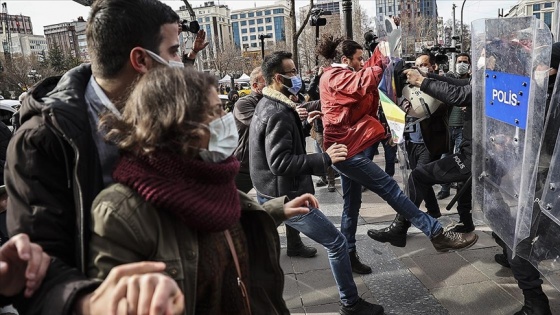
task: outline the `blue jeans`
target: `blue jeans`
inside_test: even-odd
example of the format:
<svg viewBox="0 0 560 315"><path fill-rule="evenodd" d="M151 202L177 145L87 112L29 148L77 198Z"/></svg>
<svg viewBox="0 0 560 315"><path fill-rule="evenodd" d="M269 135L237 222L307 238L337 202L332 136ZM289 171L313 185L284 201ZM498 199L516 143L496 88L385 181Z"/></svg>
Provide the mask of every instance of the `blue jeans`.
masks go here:
<svg viewBox="0 0 560 315"><path fill-rule="evenodd" d="M420 210L414 204L404 193L393 178L388 175L377 165L372 161L373 153L373 147L369 147L363 151L344 161L336 163L334 167L341 175L344 204L343 209L341 225L341 232L346 237L349 251L355 251L356 234L359 211L361 206L361 198L362 194L361 189L362 185L379 195L382 198L398 213L402 215L431 239L435 235L441 231L442 227L440 223L427 214Z"/></svg>
<svg viewBox="0 0 560 315"><path fill-rule="evenodd" d="M342 234L320 210L315 208L310 208L309 214L299 215L285 221L285 224L299 231L316 242L324 246L328 253L329 261L334 278L337 284L341 301L345 305L350 305L355 303L358 299L358 293L356 285L353 278L350 260L348 253L346 240ZM269 200L267 198L257 194L257 200L261 204Z"/></svg>

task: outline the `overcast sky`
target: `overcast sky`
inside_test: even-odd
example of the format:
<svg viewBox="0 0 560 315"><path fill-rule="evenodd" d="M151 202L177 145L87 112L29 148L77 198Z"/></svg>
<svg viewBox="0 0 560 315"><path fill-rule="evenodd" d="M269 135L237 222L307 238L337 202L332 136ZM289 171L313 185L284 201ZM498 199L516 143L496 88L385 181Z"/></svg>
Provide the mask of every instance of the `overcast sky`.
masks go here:
<svg viewBox="0 0 560 315"><path fill-rule="evenodd" d="M32 1L22 0L0 0L7 3L8 11L9 14L22 14L31 17L35 34L43 35L43 26L53 24L75 20L80 16L87 18L90 9L70 0L36 0ZM464 9L464 22L469 23L474 20L481 18L490 18L497 17L499 7L503 9L506 14L510 7L516 4L519 1L491 1L487 0L477 1L467 0ZM451 19L452 11L451 7L454 2L457 5L456 14L456 19L460 21L461 5L464 1L444 0L437 0L439 16L443 16L444 21ZM274 1L228 0L214 1L214 2L227 5L232 9L239 9L274 3ZM375 10L375 0L360 0L360 4L367 10L369 15L373 17ZM171 0L167 1L163 1L175 9L177 9L184 4L182 0ZM296 0L296 6L299 7L308 4L308 1L301 0ZM193 7L201 5L204 1L189 1Z"/></svg>

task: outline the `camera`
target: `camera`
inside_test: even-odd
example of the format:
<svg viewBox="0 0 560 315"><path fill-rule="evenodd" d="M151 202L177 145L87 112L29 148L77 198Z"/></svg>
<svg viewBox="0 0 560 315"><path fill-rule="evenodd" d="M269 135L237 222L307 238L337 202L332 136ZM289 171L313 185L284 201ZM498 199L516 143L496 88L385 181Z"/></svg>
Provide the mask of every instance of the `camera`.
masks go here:
<svg viewBox="0 0 560 315"><path fill-rule="evenodd" d="M332 15L332 12L323 10L323 9L315 7L316 8L312 8L310 13L311 19L311 26L325 26L327 22L326 18L321 18L322 15Z"/></svg>
<svg viewBox="0 0 560 315"><path fill-rule="evenodd" d="M454 53L461 52L455 47L443 47L440 45L436 45L431 48L424 48L423 51L425 53L434 55L435 57L436 64L444 64L448 63L448 59L449 59L447 55L449 53Z"/></svg>
<svg viewBox="0 0 560 315"><path fill-rule="evenodd" d="M365 33L364 34L364 38L365 42L364 45L365 49L369 51L371 54L375 49L375 48L378 44L378 36L374 34L372 30L370 30Z"/></svg>
<svg viewBox="0 0 560 315"><path fill-rule="evenodd" d="M181 25L182 31L185 32L198 33L199 29L200 31L200 27L199 23L195 20L194 21L182 20Z"/></svg>

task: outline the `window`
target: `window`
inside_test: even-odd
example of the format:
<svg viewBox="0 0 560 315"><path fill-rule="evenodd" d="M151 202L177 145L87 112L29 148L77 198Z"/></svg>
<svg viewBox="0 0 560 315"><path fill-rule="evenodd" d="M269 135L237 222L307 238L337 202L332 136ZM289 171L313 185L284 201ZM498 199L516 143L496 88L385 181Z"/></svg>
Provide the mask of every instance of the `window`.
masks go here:
<svg viewBox="0 0 560 315"><path fill-rule="evenodd" d="M203 19L202 18L198 18L198 22L201 23L203 22Z"/></svg>
<svg viewBox="0 0 560 315"><path fill-rule="evenodd" d="M262 26L257 28L258 30L258 32L263 32L264 31L264 27L263 28Z"/></svg>
<svg viewBox="0 0 560 315"><path fill-rule="evenodd" d="M533 15L538 19L540 19L540 13L534 13Z"/></svg>
<svg viewBox="0 0 560 315"><path fill-rule="evenodd" d="M398 10L401 11L401 5L399 3L398 8Z"/></svg>
<svg viewBox="0 0 560 315"><path fill-rule="evenodd" d="M284 9L273 9L273 14L282 14L284 13Z"/></svg>
<svg viewBox="0 0 560 315"><path fill-rule="evenodd" d="M205 22L210 22L210 17L205 17Z"/></svg>
<svg viewBox="0 0 560 315"><path fill-rule="evenodd" d="M252 40L256 40L256 35L251 35L250 38Z"/></svg>
<svg viewBox="0 0 560 315"><path fill-rule="evenodd" d="M274 35L271 33L267 33L267 35L272 37Z"/></svg>
<svg viewBox="0 0 560 315"><path fill-rule="evenodd" d="M271 25L267 25L269 26L266 26L266 29L267 31L272 30L272 26Z"/></svg>
<svg viewBox="0 0 560 315"><path fill-rule="evenodd" d="M254 17L254 12L250 12L249 14L248 12L248 17Z"/></svg>
<svg viewBox="0 0 560 315"><path fill-rule="evenodd" d="M382 7L379 7L379 13L383 13L383 11Z"/></svg>
<svg viewBox="0 0 560 315"><path fill-rule="evenodd" d="M247 21L241 21L240 24L241 22L241 26L246 26L247 25Z"/></svg>
<svg viewBox="0 0 560 315"><path fill-rule="evenodd" d="M254 25L255 24L255 20L249 20L249 25Z"/></svg>
<svg viewBox="0 0 560 315"><path fill-rule="evenodd" d="M242 29L242 34L246 34L247 33L247 29Z"/></svg>
<svg viewBox="0 0 560 315"><path fill-rule="evenodd" d="M429 7L430 7L430 2L426 2L426 6Z"/></svg>
<svg viewBox="0 0 560 315"><path fill-rule="evenodd" d="M540 4L533 4L533 11L540 11Z"/></svg>
<svg viewBox="0 0 560 315"><path fill-rule="evenodd" d="M240 16L239 14L240 18L246 18L246 14L240 14Z"/></svg>
<svg viewBox="0 0 560 315"><path fill-rule="evenodd" d="M546 25L550 28L551 28L552 16L552 12L546 12L542 15L544 15L543 20Z"/></svg>
<svg viewBox="0 0 560 315"><path fill-rule="evenodd" d="M234 20L238 18L238 16L236 13L235 15L231 15L231 19L235 19Z"/></svg>
<svg viewBox="0 0 560 315"><path fill-rule="evenodd" d="M258 47L257 44L258 43L251 43L251 47L256 48L254 47Z"/></svg>
<svg viewBox="0 0 560 315"><path fill-rule="evenodd" d="M233 32L233 36L234 42L236 46L240 46L239 29L239 23L237 22L233 22L232 25Z"/></svg>
<svg viewBox="0 0 560 315"><path fill-rule="evenodd" d="M548 2L544 4L544 8L551 8L553 7L553 3L552 2Z"/></svg>
<svg viewBox="0 0 560 315"><path fill-rule="evenodd" d="M265 18L265 22L267 23L271 23L272 21L272 19L270 18Z"/></svg>
<svg viewBox="0 0 560 315"><path fill-rule="evenodd" d="M270 15L271 14L271 10L265 10L265 15Z"/></svg>
<svg viewBox="0 0 560 315"><path fill-rule="evenodd" d="M256 14L256 16L262 16L263 14L263 12L261 11L257 11Z"/></svg>
<svg viewBox="0 0 560 315"><path fill-rule="evenodd" d="M388 7L388 12L392 12L392 7Z"/></svg>
<svg viewBox="0 0 560 315"><path fill-rule="evenodd" d="M243 36L242 39L244 41L248 41L248 36Z"/></svg>
<svg viewBox="0 0 560 315"><path fill-rule="evenodd" d="M249 29L250 33L254 33L255 32L255 28L253 27Z"/></svg>
<svg viewBox="0 0 560 315"><path fill-rule="evenodd" d="M257 24L263 24L263 20L264 19L261 18L257 19Z"/></svg>

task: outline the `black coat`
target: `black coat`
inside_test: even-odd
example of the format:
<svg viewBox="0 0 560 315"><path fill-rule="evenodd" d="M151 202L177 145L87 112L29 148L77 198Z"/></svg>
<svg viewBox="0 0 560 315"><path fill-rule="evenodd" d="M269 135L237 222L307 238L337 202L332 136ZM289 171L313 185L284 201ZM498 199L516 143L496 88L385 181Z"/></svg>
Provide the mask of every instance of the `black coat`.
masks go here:
<svg viewBox="0 0 560 315"><path fill-rule="evenodd" d="M466 107L466 111L464 116L463 135L463 139L460 145L460 149L462 153L470 157L472 153L472 88L470 84L470 79L457 79L431 74L429 74L427 78L422 82L420 90L450 106Z"/></svg>
<svg viewBox="0 0 560 315"><path fill-rule="evenodd" d="M327 167L331 165L330 157L326 153L306 154L305 131L297 113L294 108L295 104L290 101L284 96L269 88L265 88L263 92L264 96L258 103L251 123L249 135L250 173L253 184L257 192L266 197L271 198L286 195L291 199L305 193L314 193L314 187L311 175L325 175Z"/></svg>
<svg viewBox="0 0 560 315"><path fill-rule="evenodd" d="M5 172L6 187L9 196L8 211L8 229L10 234L27 233L32 241L40 245L47 254L55 258L40 288L30 299L21 299L13 302L21 314L71 314L74 298L83 290L93 290L98 283L87 279L83 274L89 240L90 214L92 201L103 187L101 166L92 134L84 94L92 73L89 65L83 65L69 71L62 77L47 78L33 88L25 99L20 110L22 124L9 144ZM0 297L0 305L4 302Z"/></svg>

